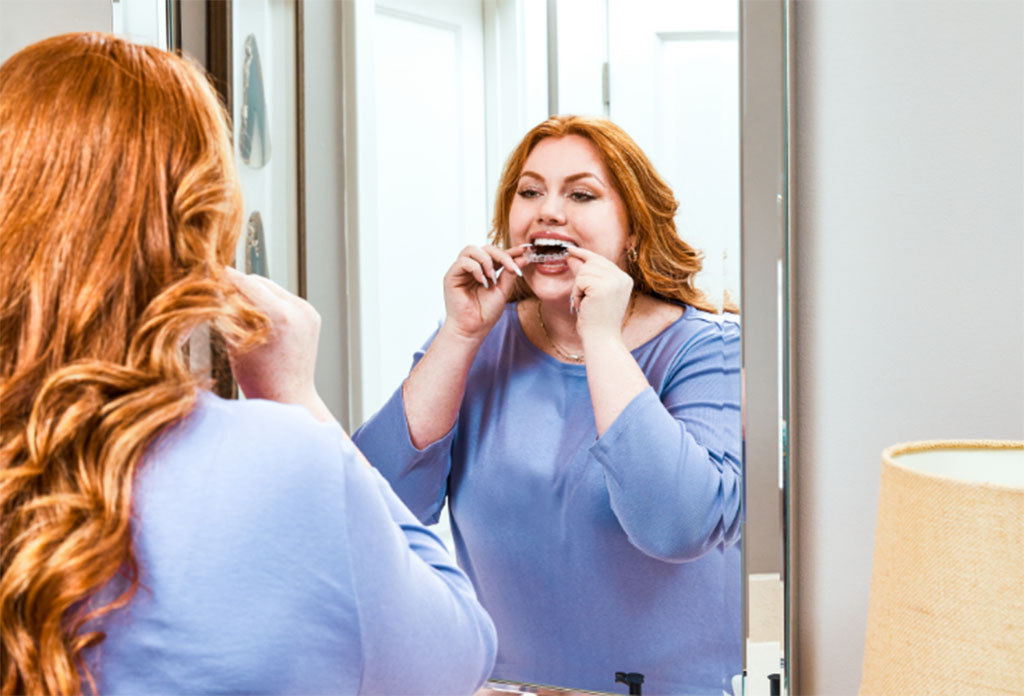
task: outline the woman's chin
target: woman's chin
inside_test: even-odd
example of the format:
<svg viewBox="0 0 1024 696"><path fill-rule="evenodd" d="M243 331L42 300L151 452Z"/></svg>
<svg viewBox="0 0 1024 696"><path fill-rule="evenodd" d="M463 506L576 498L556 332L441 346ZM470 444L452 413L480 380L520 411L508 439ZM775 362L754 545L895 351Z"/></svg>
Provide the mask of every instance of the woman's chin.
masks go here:
<svg viewBox="0 0 1024 696"><path fill-rule="evenodd" d="M567 266L563 272L554 272L550 269L544 269L535 264L531 264L524 272L526 282L535 296L543 302L563 300L567 302L572 290L574 279Z"/></svg>

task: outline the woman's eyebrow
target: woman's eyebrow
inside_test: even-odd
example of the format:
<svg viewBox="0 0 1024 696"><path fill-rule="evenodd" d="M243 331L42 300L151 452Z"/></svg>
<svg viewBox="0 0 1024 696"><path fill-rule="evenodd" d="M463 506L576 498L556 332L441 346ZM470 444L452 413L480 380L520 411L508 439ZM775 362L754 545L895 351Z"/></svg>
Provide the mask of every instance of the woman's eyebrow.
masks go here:
<svg viewBox="0 0 1024 696"><path fill-rule="evenodd" d="M565 183L571 183L580 179L589 177L594 179L603 185L606 185L604 181L597 174L590 172L580 172L569 176L565 178Z"/></svg>
<svg viewBox="0 0 1024 696"><path fill-rule="evenodd" d="M585 171L573 174L566 177L564 181L567 184L572 183L578 180L589 177L594 179L603 185L607 186L600 176L594 173ZM520 178L530 177L542 182L546 182L545 178L536 172L530 170L526 170L521 173Z"/></svg>

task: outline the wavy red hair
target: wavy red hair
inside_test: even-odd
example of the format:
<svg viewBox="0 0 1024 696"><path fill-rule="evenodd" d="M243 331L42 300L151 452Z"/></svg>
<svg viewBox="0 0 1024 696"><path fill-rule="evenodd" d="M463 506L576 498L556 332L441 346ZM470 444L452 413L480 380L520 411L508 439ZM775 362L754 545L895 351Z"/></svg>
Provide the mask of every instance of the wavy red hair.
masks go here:
<svg viewBox="0 0 1024 696"><path fill-rule="evenodd" d="M130 537L132 482L148 445L162 430L191 412L201 383L190 371L182 348L193 328L206 323L236 346L253 345L267 332L266 320L232 288L223 269L233 256L243 214L226 113L202 71L176 55L100 33L56 36L19 51L0 67L0 528L0 614L2 693L75 693L95 688L83 652L103 639L101 632L85 630L85 622L127 604L139 583ZM120 572L131 578L130 589L106 606L92 607L88 599Z"/></svg>
<svg viewBox="0 0 1024 696"><path fill-rule="evenodd" d="M543 121L528 132L507 159L497 190L491 237L493 243L504 248L510 245L509 214L525 162L536 145L543 139L577 135L587 138L597 149L626 208L631 233L636 235L636 260L628 260L626 270L632 277L637 291L714 312L719 311L693 283L702 266L702 254L682 240L677 232L674 219L678 205L671 189L658 173L644 152L623 129L608 119L570 115L557 115ZM519 300L532 294L520 279L511 299Z"/></svg>

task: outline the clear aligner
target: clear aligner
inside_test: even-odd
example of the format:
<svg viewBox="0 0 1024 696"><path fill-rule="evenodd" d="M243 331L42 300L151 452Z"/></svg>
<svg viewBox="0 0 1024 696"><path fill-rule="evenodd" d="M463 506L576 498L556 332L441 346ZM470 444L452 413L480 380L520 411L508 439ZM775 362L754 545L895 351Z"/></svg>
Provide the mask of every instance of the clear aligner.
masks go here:
<svg viewBox="0 0 1024 696"><path fill-rule="evenodd" d="M541 238L528 245L524 254L526 261L533 263L549 263L564 260L568 255L568 250L569 246L574 246L571 242L555 239Z"/></svg>

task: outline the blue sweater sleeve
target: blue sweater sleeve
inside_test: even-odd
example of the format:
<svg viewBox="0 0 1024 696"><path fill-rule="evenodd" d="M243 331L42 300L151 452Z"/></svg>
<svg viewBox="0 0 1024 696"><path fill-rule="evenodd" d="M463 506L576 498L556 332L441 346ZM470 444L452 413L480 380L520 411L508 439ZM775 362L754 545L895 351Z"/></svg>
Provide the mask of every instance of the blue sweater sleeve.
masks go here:
<svg viewBox="0 0 1024 696"><path fill-rule="evenodd" d="M494 664L497 646L494 624L477 600L471 584L434 534L419 524L377 471L354 464L356 470L350 475L345 498L353 584L359 616L364 658L360 694L443 694L472 693L487 679Z"/></svg>
<svg viewBox="0 0 1024 696"><path fill-rule="evenodd" d="M402 501L423 525L438 522L447 490L447 481L451 466L451 450L458 426L457 422L446 435L422 449L417 449L411 440L403 399L403 389L400 385L383 407L353 434L353 440L369 461L385 478ZM413 368L423 356L433 338L433 334L422 349L414 355Z"/></svg>
<svg viewBox="0 0 1024 696"><path fill-rule="evenodd" d="M720 544L730 545L739 540L742 492L741 472L739 330L734 322L711 323L674 356L659 393L648 387L633 400L592 447L591 452L603 467L613 511L633 544L644 553L666 561L681 562L696 559Z"/></svg>

